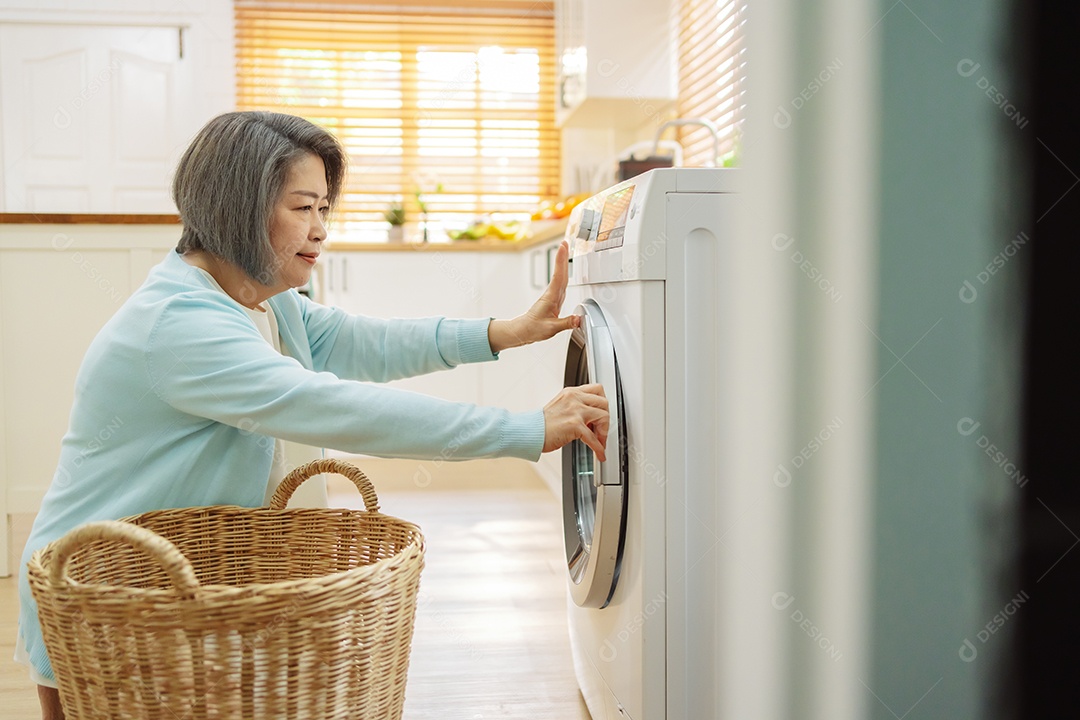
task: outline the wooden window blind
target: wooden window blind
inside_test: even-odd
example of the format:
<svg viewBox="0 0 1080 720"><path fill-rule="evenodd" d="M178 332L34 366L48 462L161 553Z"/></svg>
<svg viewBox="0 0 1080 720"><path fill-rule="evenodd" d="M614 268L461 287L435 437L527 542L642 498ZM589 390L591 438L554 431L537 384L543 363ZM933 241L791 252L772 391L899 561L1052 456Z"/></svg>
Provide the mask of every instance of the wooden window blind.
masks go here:
<svg viewBox="0 0 1080 720"><path fill-rule="evenodd" d="M677 102L678 118L698 117L710 120L719 127L721 163L732 164L737 153L741 125L744 114L745 72L746 66L743 30L746 17L746 0L681 0L678 47L679 86ZM689 166L704 166L711 159L714 151L711 133L705 127L689 125L680 128L679 139L684 148L684 163Z"/></svg>
<svg viewBox="0 0 1080 720"><path fill-rule="evenodd" d="M385 238L384 210L394 201L404 202L409 223L420 221L420 200L427 206L430 220L466 224L478 214L514 215L531 213L540 201L559 195L559 137L554 118L554 19L550 3L527 0L475 0L441 4L436 0L407 0L377 6L330 2L239 0L235 2L238 78L238 108L270 110L300 115L330 130L345 144L350 156L350 177L335 219L335 233L346 232L351 239Z"/></svg>

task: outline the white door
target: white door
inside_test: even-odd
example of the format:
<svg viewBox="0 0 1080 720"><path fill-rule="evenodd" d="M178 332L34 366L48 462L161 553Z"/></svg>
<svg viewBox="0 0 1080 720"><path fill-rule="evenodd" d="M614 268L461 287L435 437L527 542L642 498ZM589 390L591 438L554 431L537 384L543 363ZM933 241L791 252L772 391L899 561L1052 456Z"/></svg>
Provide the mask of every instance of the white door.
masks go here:
<svg viewBox="0 0 1080 720"><path fill-rule="evenodd" d="M191 59L182 60L179 28L0 24L0 156L3 160L3 211L12 212L175 213L169 191L171 171L191 132L189 107Z"/></svg>
<svg viewBox="0 0 1080 720"><path fill-rule="evenodd" d="M576 604L582 607L602 608L608 605L617 584L625 537L627 490L626 432L621 385L613 342L604 314L595 302L588 300L574 310L582 318L580 327L573 329L567 353L564 382L567 387L593 383L602 384L609 402L610 428L605 462L599 462L592 450L579 439L563 447L563 524L570 592Z"/></svg>

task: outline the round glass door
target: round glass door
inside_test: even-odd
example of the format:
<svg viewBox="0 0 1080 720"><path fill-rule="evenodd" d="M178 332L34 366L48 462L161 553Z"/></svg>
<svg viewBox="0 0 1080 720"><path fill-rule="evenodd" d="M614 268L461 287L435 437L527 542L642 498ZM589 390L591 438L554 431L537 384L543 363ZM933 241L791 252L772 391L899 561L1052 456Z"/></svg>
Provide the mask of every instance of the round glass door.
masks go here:
<svg viewBox="0 0 1080 720"><path fill-rule="evenodd" d="M595 523L595 517L597 490L593 482L595 461L595 454L586 444L576 439L573 443L574 464L573 481L576 489L575 508L576 522L580 545L587 551L591 548Z"/></svg>
<svg viewBox="0 0 1080 720"><path fill-rule="evenodd" d="M574 310L582 319L580 326L571 333L563 384L567 387L593 383L602 384L609 402L610 425L605 462L599 462L591 448L577 439L563 448L563 485L564 535L571 594L577 604L584 607L603 608L609 603L617 583L624 539L627 493L625 423L622 410L622 389L611 335L602 311L591 299Z"/></svg>

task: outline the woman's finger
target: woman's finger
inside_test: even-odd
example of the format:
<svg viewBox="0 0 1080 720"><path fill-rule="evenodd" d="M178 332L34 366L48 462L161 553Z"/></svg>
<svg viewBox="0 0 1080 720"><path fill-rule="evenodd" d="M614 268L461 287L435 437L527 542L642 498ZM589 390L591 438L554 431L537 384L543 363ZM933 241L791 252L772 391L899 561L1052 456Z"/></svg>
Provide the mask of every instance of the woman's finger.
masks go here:
<svg viewBox="0 0 1080 720"><path fill-rule="evenodd" d="M605 448L606 453L606 447L609 435L606 429L598 434L598 438L600 442Z"/></svg>
<svg viewBox="0 0 1080 720"><path fill-rule="evenodd" d="M567 243L563 241L558 248L555 260L555 265L550 282L547 290L552 293L553 297L561 301L565 295L565 291L568 281L568 262L569 248Z"/></svg>
<svg viewBox="0 0 1080 720"><path fill-rule="evenodd" d="M569 316L561 317L550 321L550 332L549 337L553 336L561 331L577 327L578 323L579 317L575 315L571 315Z"/></svg>
<svg viewBox="0 0 1080 720"><path fill-rule="evenodd" d="M609 400L602 394L598 394L591 392L582 392L577 395L577 399L584 405L589 407L602 409L606 413L609 408Z"/></svg>
<svg viewBox="0 0 1080 720"><path fill-rule="evenodd" d="M578 436L596 455L601 462L606 462L606 454L604 445L597 437L587 425L581 428Z"/></svg>
<svg viewBox="0 0 1080 720"><path fill-rule="evenodd" d="M607 438L608 438L610 426L610 416L605 412L596 417L588 423L590 427L597 436L602 444L606 447Z"/></svg>
<svg viewBox="0 0 1080 720"><path fill-rule="evenodd" d="M598 383L590 383L576 386L578 389L590 394L602 397L607 397L602 384Z"/></svg>
<svg viewBox="0 0 1080 720"><path fill-rule="evenodd" d="M596 440L597 445L601 448L606 448L610 421L610 416L606 407L606 400L604 400L605 407L601 408L593 406L586 406L584 414L584 421L587 429ZM603 462L606 458L606 449L603 453L599 452L597 454ZM594 451L596 451L596 447L591 445Z"/></svg>
<svg viewBox="0 0 1080 720"><path fill-rule="evenodd" d="M610 424L610 415L606 409L595 409L591 412L592 417L588 424L602 430L605 435L607 434Z"/></svg>

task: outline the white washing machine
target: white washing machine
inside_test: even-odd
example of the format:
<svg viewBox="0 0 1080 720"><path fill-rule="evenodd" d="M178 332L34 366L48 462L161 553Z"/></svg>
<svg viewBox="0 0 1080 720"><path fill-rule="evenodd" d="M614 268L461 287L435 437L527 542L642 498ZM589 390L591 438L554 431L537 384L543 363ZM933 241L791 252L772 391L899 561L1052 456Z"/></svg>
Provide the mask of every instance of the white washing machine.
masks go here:
<svg viewBox="0 0 1080 720"><path fill-rule="evenodd" d="M651 170L590 198L573 210L566 232L572 250L567 301L584 320L571 336L566 360L565 386L602 382L610 403L612 424L604 463L580 440L563 448L563 516L569 591L569 623L575 670L593 720L680 720L712 717L715 711L717 583L714 559L719 538L715 525L723 343L725 308L735 300L725 296L738 176L738 170L677 168Z"/></svg>

